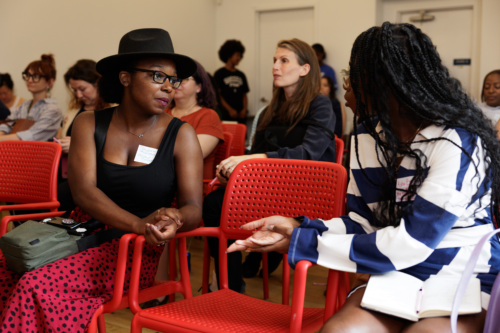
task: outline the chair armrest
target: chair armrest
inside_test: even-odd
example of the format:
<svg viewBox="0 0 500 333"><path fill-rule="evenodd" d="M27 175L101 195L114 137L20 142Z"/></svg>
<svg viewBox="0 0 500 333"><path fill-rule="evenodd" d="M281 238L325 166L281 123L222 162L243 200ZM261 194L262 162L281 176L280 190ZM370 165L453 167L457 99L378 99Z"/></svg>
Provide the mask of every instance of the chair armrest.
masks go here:
<svg viewBox="0 0 500 333"><path fill-rule="evenodd" d="M295 269L291 310L290 325L290 332L300 332L302 320L308 269L316 264L306 260L302 260L297 263ZM325 303L324 322L334 314L342 305L346 297L350 287L349 280L347 272L340 271L329 269L327 284L327 290Z"/></svg>
<svg viewBox="0 0 500 333"><path fill-rule="evenodd" d="M192 230L184 232L178 232L175 237L176 238L188 237L197 236L218 237L219 237L220 233L220 228L218 227L199 227Z"/></svg>
<svg viewBox="0 0 500 333"><path fill-rule="evenodd" d="M36 220L40 220L51 217L56 217L60 216L66 212L64 211L60 211L58 212L52 212L36 213L30 214L10 215L6 216L1 219L0 224L0 237L4 235L7 231L8 223L12 221L17 221Z"/></svg>
<svg viewBox="0 0 500 333"><path fill-rule="evenodd" d="M208 195L211 192L215 190L222 185L218 180L210 179L203 179L203 184L204 196Z"/></svg>
<svg viewBox="0 0 500 333"><path fill-rule="evenodd" d="M0 211L11 210L31 210L48 209L52 210L57 209L60 205L61 204L57 201L46 201L48 202L27 203L23 204L1 205L0 206Z"/></svg>
<svg viewBox="0 0 500 333"><path fill-rule="evenodd" d="M302 323L305 295L307 275L308 269L314 265L316 265L311 262L306 260L302 260L297 263L295 268L292 299L290 321L290 332L300 332Z"/></svg>
<svg viewBox="0 0 500 333"><path fill-rule="evenodd" d="M179 244L178 248L179 262L179 267L181 274L180 286L179 284L172 287L174 291L181 290L185 290L187 297L191 297L191 288L189 280L189 274L187 262L186 239L187 237L198 236L218 237L220 233L220 228L216 227L201 227L189 231L177 233L172 241L178 240ZM145 239L143 235L136 236L133 256L129 290L128 294L130 310L135 314L141 310L139 302L140 273L142 261L143 250L145 243Z"/></svg>
<svg viewBox="0 0 500 333"><path fill-rule="evenodd" d="M166 284L162 289L162 293L163 295L179 292L184 294L185 298L192 298L192 293L189 276L188 264L187 260L186 239L185 235L191 232L187 232L185 233L178 233L175 238L170 241L175 241L177 238L178 244L179 266L181 277L179 281L169 281L168 286ZM141 310L139 303L140 271L141 271L143 250L145 243L145 239L143 235L136 236L133 256L129 290L128 295L129 309L135 314Z"/></svg>
<svg viewBox="0 0 500 333"><path fill-rule="evenodd" d="M125 278L128 259L129 247L130 242L139 236L136 234L131 233L123 235L120 239L117 257L117 263L115 272L114 285L113 296L110 301L104 304L104 312L112 312L119 309L122 301L123 295L123 289Z"/></svg>

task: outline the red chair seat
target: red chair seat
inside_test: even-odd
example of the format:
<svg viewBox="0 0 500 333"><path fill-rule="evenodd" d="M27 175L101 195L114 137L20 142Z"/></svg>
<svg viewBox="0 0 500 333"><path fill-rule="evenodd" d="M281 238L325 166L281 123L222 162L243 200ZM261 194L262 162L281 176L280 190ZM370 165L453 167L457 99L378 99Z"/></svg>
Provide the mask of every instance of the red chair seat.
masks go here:
<svg viewBox="0 0 500 333"><path fill-rule="evenodd" d="M205 294L193 298L188 302L182 300L165 307L161 306L142 310L139 314L143 323L150 320L146 326L150 328L162 331L166 324L180 328L189 327L192 331L208 332L288 332L290 327L290 321L291 307L280 304L268 302L263 306L262 301L236 292L228 289L224 289L217 292ZM325 309L304 308L302 330L311 331L319 329ZM154 326L160 316L163 324L156 327Z"/></svg>

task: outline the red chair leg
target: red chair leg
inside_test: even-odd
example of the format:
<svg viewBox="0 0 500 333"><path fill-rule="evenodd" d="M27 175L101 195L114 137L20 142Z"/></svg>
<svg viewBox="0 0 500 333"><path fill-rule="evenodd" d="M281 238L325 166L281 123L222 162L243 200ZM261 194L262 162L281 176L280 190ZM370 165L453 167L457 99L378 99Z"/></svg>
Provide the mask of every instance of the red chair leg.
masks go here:
<svg viewBox="0 0 500 333"><path fill-rule="evenodd" d="M288 256L289 255L285 254L284 253L282 262L283 268L283 272L282 276L283 281L282 290L282 304L287 305L289 305L290 285L290 267L287 260Z"/></svg>
<svg viewBox="0 0 500 333"><path fill-rule="evenodd" d="M209 289L210 268L210 253L208 243L206 237L204 239L204 246L203 261L202 290L202 294L204 294L208 293Z"/></svg>
<svg viewBox="0 0 500 333"><path fill-rule="evenodd" d="M176 249L176 241L177 240L173 239L168 243L169 255L169 279L172 281L176 280L177 276L177 270ZM171 294L169 298L169 302L171 302L175 301L175 294Z"/></svg>
<svg viewBox="0 0 500 333"><path fill-rule="evenodd" d="M263 252L262 257L262 262L263 282L263 288L264 300L268 300L269 298L269 280L268 261L268 254Z"/></svg>
<svg viewBox="0 0 500 333"><path fill-rule="evenodd" d="M106 332L106 328L104 314L102 314L98 316L97 320L97 324L99 332L100 333L104 333Z"/></svg>
<svg viewBox="0 0 500 333"><path fill-rule="evenodd" d="M92 318L88 326L87 331L89 333L97 333L98 329L98 325L99 327L99 332L105 332L105 325L104 327L104 331L101 331L99 322L101 317L103 317L103 306L101 305L96 311L92 317Z"/></svg>

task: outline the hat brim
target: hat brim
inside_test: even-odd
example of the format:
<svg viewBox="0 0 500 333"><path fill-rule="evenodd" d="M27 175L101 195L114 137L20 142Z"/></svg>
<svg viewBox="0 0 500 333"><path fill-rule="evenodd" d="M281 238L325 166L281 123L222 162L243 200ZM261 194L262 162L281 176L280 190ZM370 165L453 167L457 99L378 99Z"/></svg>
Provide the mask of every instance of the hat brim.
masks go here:
<svg viewBox="0 0 500 333"><path fill-rule="evenodd" d="M125 53L106 57L97 62L96 68L99 73L104 76L114 73L120 70L124 70L127 66L127 65L136 60L144 58L157 57L171 60L175 63L176 67L177 76L182 79L192 76L195 72L197 68L196 62L189 57L180 54L170 53Z"/></svg>

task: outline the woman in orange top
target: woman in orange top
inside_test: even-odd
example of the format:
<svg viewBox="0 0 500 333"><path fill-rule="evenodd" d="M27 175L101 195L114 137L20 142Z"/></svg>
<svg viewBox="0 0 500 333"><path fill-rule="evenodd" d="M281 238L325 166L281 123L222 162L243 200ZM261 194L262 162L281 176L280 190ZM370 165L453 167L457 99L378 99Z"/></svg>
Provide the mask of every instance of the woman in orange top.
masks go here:
<svg viewBox="0 0 500 333"><path fill-rule="evenodd" d="M204 179L214 178L213 172L214 168L215 150L220 141L224 139L222 123L218 115L214 110L217 104L215 91L208 75L201 64L195 61L197 65L197 70L193 75L183 80L179 88L175 90L174 100L171 106L165 111L173 116L187 122L194 128L201 146L204 160Z"/></svg>

